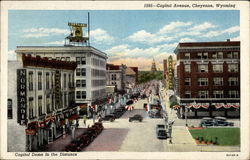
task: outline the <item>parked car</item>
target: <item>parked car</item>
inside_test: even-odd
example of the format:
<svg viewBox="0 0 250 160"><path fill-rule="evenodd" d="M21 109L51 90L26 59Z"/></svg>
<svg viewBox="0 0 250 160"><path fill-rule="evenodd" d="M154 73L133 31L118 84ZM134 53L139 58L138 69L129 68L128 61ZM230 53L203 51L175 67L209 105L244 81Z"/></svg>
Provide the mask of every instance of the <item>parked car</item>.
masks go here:
<svg viewBox="0 0 250 160"><path fill-rule="evenodd" d="M160 110L156 109L152 109L154 110L150 110L148 113L149 117L152 118L162 118L163 116Z"/></svg>
<svg viewBox="0 0 250 160"><path fill-rule="evenodd" d="M214 126L234 126L234 123L232 122L228 122L226 118L224 117L215 117L214 120Z"/></svg>
<svg viewBox="0 0 250 160"><path fill-rule="evenodd" d="M167 133L165 129L158 129L157 131L156 129L156 134L158 139L167 139L168 137L167 138Z"/></svg>
<svg viewBox="0 0 250 160"><path fill-rule="evenodd" d="M136 121L136 120L140 122L142 122L143 118L141 115L135 114L137 115L132 116L134 117L129 117L129 122Z"/></svg>
<svg viewBox="0 0 250 160"><path fill-rule="evenodd" d="M156 127L156 131L160 129L164 129L165 130L166 129L164 124L157 124Z"/></svg>
<svg viewBox="0 0 250 160"><path fill-rule="evenodd" d="M106 121L108 121L113 122L115 119L115 115L114 114L110 114L108 115L104 116L106 117L101 118L101 120Z"/></svg>
<svg viewBox="0 0 250 160"><path fill-rule="evenodd" d="M129 99L126 103L126 105L130 105L133 104L133 100L131 99Z"/></svg>
<svg viewBox="0 0 250 160"><path fill-rule="evenodd" d="M204 119L203 117L200 123L200 126L203 127L209 127L214 126L214 122L212 118L208 117L204 117Z"/></svg>

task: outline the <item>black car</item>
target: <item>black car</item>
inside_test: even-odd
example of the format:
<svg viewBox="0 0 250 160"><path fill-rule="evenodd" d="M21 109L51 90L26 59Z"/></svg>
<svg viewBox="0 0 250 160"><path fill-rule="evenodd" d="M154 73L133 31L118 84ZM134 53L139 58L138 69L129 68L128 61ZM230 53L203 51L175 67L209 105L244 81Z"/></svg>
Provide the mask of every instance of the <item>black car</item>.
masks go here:
<svg viewBox="0 0 250 160"><path fill-rule="evenodd" d="M115 119L115 115L113 114L109 114L111 115L106 115L105 117L101 118L101 120L106 121L108 121L113 122Z"/></svg>
<svg viewBox="0 0 250 160"><path fill-rule="evenodd" d="M137 114L137 115L132 116L134 117L129 117L129 122L136 121L142 122L143 118L142 116Z"/></svg>
<svg viewBox="0 0 250 160"><path fill-rule="evenodd" d="M133 100L131 99L127 101L126 104L126 105L130 105L133 104Z"/></svg>
<svg viewBox="0 0 250 160"><path fill-rule="evenodd" d="M149 117L152 118L163 118L163 116L161 112L162 111L160 111L156 109L152 109L154 110L150 110L148 113Z"/></svg>
<svg viewBox="0 0 250 160"><path fill-rule="evenodd" d="M157 138L160 139L167 139L168 138L167 133L165 129L158 129L156 130Z"/></svg>

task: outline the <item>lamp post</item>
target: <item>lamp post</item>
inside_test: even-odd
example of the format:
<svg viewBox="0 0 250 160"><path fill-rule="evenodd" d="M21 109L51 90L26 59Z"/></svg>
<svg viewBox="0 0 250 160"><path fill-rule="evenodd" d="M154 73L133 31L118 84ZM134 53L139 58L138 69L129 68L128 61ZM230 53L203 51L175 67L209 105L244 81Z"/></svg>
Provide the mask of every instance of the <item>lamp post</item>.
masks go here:
<svg viewBox="0 0 250 160"><path fill-rule="evenodd" d="M187 121L187 107L185 105L185 125L188 126Z"/></svg>

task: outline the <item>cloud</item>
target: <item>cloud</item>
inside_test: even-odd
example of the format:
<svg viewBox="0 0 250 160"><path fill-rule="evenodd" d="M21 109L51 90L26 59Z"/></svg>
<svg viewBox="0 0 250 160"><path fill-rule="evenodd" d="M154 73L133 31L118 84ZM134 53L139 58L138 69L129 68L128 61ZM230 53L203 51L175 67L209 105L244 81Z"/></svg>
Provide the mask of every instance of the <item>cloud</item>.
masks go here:
<svg viewBox="0 0 250 160"><path fill-rule="evenodd" d="M208 22L204 22L204 23L194 26L188 30L195 31L203 31L211 28L215 28L216 26L211 23Z"/></svg>
<svg viewBox="0 0 250 160"><path fill-rule="evenodd" d="M190 38L182 38L178 41L181 42L195 42L197 40Z"/></svg>
<svg viewBox="0 0 250 160"><path fill-rule="evenodd" d="M94 43L95 43L102 44L100 43L111 44L113 41L114 43L115 38L108 34L107 31L104 30L100 28L90 31L90 36Z"/></svg>
<svg viewBox="0 0 250 160"><path fill-rule="evenodd" d="M65 35L69 34L70 31L66 29L54 28L32 28L28 29L24 29L23 32L26 34L21 37L30 38L34 38L47 37L53 35Z"/></svg>
<svg viewBox="0 0 250 160"><path fill-rule="evenodd" d="M223 34L229 33L228 34L234 33L240 31L240 27L238 26L234 26L227 29L218 31L210 31L202 36L205 37L210 37L208 38L219 36Z"/></svg>
<svg viewBox="0 0 250 160"><path fill-rule="evenodd" d="M240 36L236 37L230 38L231 41L240 41Z"/></svg>
<svg viewBox="0 0 250 160"><path fill-rule="evenodd" d="M65 41L64 40L62 41L55 41L46 43L46 44L59 45L64 45Z"/></svg>
<svg viewBox="0 0 250 160"><path fill-rule="evenodd" d="M192 22L183 22L178 21L174 22L170 22L172 23L166 25L162 28L159 30L158 34L164 34L177 28L181 27L188 26L192 25Z"/></svg>
<svg viewBox="0 0 250 160"><path fill-rule="evenodd" d="M16 56L15 50L9 50L8 53L8 60L12 61L16 60L17 57Z"/></svg>
<svg viewBox="0 0 250 160"><path fill-rule="evenodd" d="M167 36L163 36L155 34L153 34L144 30L139 30L141 31L136 32L128 37L128 40L135 42L138 42L146 44L158 43L172 40L174 38Z"/></svg>

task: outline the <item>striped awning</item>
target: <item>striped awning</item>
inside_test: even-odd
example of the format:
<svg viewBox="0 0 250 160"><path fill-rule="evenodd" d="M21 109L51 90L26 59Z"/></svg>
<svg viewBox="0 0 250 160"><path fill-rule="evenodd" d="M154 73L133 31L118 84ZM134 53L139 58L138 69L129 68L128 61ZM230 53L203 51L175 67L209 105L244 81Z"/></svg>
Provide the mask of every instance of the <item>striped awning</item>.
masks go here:
<svg viewBox="0 0 250 160"><path fill-rule="evenodd" d="M226 103L228 104L220 103L212 103L212 105L214 105L216 109L223 108L221 107L227 108L227 109L232 107L237 109L240 108L240 104L238 103Z"/></svg>

